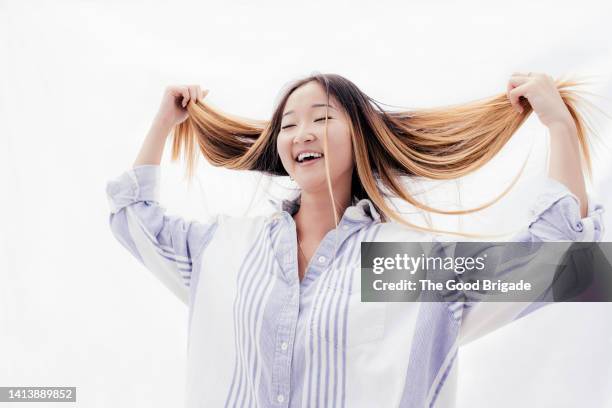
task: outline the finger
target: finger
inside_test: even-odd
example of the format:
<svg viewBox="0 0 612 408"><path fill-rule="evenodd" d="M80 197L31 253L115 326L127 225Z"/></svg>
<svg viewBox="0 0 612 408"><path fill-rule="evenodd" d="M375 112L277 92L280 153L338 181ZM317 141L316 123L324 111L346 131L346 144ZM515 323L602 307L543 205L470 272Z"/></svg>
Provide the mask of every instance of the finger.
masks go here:
<svg viewBox="0 0 612 408"><path fill-rule="evenodd" d="M509 98L511 102L511 103L520 114L523 110L523 109L519 102L519 98L522 96L526 95L527 89L526 85L521 85L517 87L516 87L510 91L509 92Z"/></svg>
<svg viewBox="0 0 612 408"><path fill-rule="evenodd" d="M180 87L179 89L181 93L182 99L182 104L181 102L182 107L185 107L188 101L189 97L189 92L187 87Z"/></svg>
<svg viewBox="0 0 612 408"><path fill-rule="evenodd" d="M192 101L196 102L197 100L197 91L195 88L195 86L191 86L187 89L189 89L190 101Z"/></svg>
<svg viewBox="0 0 612 408"><path fill-rule="evenodd" d="M512 76L508 81L508 86L512 88L515 88L522 85L527 83L530 81L529 77L522 77Z"/></svg>
<svg viewBox="0 0 612 408"><path fill-rule="evenodd" d="M521 106L517 104L513 103L515 102L510 97L510 91L511 91L515 88L529 83L532 80L528 77L514 76L508 80L508 85L506 88L506 93L508 96L508 98L514 107L516 109L520 111Z"/></svg>
<svg viewBox="0 0 612 408"><path fill-rule="evenodd" d="M518 112L522 112L522 108L518 102L518 98L517 101L512 100L510 92L514 89L529 82L528 77L524 77L514 76L509 79L507 86L507 96L510 101L512 105Z"/></svg>
<svg viewBox="0 0 612 408"><path fill-rule="evenodd" d="M209 89L205 89L204 91L203 89L202 98L202 99L206 97L208 95L209 91Z"/></svg>

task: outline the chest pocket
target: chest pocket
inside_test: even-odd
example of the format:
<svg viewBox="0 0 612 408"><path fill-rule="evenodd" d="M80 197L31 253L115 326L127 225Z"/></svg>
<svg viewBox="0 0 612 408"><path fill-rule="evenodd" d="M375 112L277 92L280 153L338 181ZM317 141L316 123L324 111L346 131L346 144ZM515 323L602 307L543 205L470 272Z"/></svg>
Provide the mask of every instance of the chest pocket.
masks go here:
<svg viewBox="0 0 612 408"><path fill-rule="evenodd" d="M353 280L350 290L348 281L343 285L331 282L326 284L321 288L322 292L319 301L315 302L312 326L314 335L337 348L341 348L346 344L346 349L382 340L385 334L385 329L387 313L387 302L361 302L361 287L360 264L356 263L348 272Z"/></svg>

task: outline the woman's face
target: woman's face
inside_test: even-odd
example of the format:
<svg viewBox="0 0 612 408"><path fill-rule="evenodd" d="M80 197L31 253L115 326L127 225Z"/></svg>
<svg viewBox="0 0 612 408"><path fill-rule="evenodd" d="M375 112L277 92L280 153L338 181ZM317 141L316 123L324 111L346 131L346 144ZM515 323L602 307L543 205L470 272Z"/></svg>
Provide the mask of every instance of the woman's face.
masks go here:
<svg viewBox="0 0 612 408"><path fill-rule="evenodd" d="M284 108L280 131L277 138L277 148L284 167L288 174L293 177L302 190L313 192L319 191L327 188L325 168L325 160L329 163L332 188L340 183L346 183L350 185L353 167L352 145L347 116L335 99L330 95L327 126L328 155L317 159L298 161L300 152L315 152L323 155L324 149L325 115L326 94L324 89L317 81L311 81L297 89L290 95Z"/></svg>

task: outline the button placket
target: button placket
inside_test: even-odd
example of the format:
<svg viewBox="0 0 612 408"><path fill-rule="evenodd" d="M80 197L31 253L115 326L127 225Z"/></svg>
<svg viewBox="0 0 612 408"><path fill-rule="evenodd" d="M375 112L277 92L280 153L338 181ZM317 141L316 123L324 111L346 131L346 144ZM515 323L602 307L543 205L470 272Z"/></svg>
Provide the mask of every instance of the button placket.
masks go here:
<svg viewBox="0 0 612 408"><path fill-rule="evenodd" d="M277 333L277 351L275 352L273 374L273 384L276 396L276 403L281 404L286 404L290 389L290 378L292 357L292 353L290 349L295 333L298 316L298 305L296 302L295 286L289 286L293 293L288 298L280 313L279 320L279 325Z"/></svg>

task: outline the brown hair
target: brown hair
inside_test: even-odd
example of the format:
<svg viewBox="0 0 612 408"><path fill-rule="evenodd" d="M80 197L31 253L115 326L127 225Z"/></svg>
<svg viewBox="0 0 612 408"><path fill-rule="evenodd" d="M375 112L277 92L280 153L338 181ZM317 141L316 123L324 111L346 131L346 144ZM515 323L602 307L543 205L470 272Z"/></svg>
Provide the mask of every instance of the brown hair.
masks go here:
<svg viewBox="0 0 612 408"><path fill-rule="evenodd" d="M533 111L527 100L521 100L523 112L517 113L505 93L459 105L395 112L387 111L350 81L340 75L316 73L293 82L285 89L269 121L254 120L227 114L202 101L190 102L188 106L189 118L173 130L172 161L177 160L181 151L186 159L189 180L193 174L193 167L199 155L195 145L212 165L239 170L254 170L273 176L288 176L277 151L276 138L280 130L282 115L287 100L294 90L311 81L317 81L329 95L333 95L347 114L352 142L355 167L352 178L352 194L355 199L369 198L384 221L391 219L418 230L470 237L482 237L487 235L437 230L415 225L405 220L389 207L378 183L382 183L388 192L423 210L443 214L466 214L487 208L502 198L513 186L522 172L522 168L513 181L497 198L476 208L464 210L444 210L433 208L417 201L402 185L397 176L423 177L430 179L454 179L468 174L480 168L495 156ZM582 159L581 164L591 178L591 159L586 133L591 128L577 109L577 102L584 100L572 88L583 83L573 80L557 80L556 85L564 102L575 122ZM326 167L328 183L331 189L329 172ZM323 144L326 150L326 133Z"/></svg>

